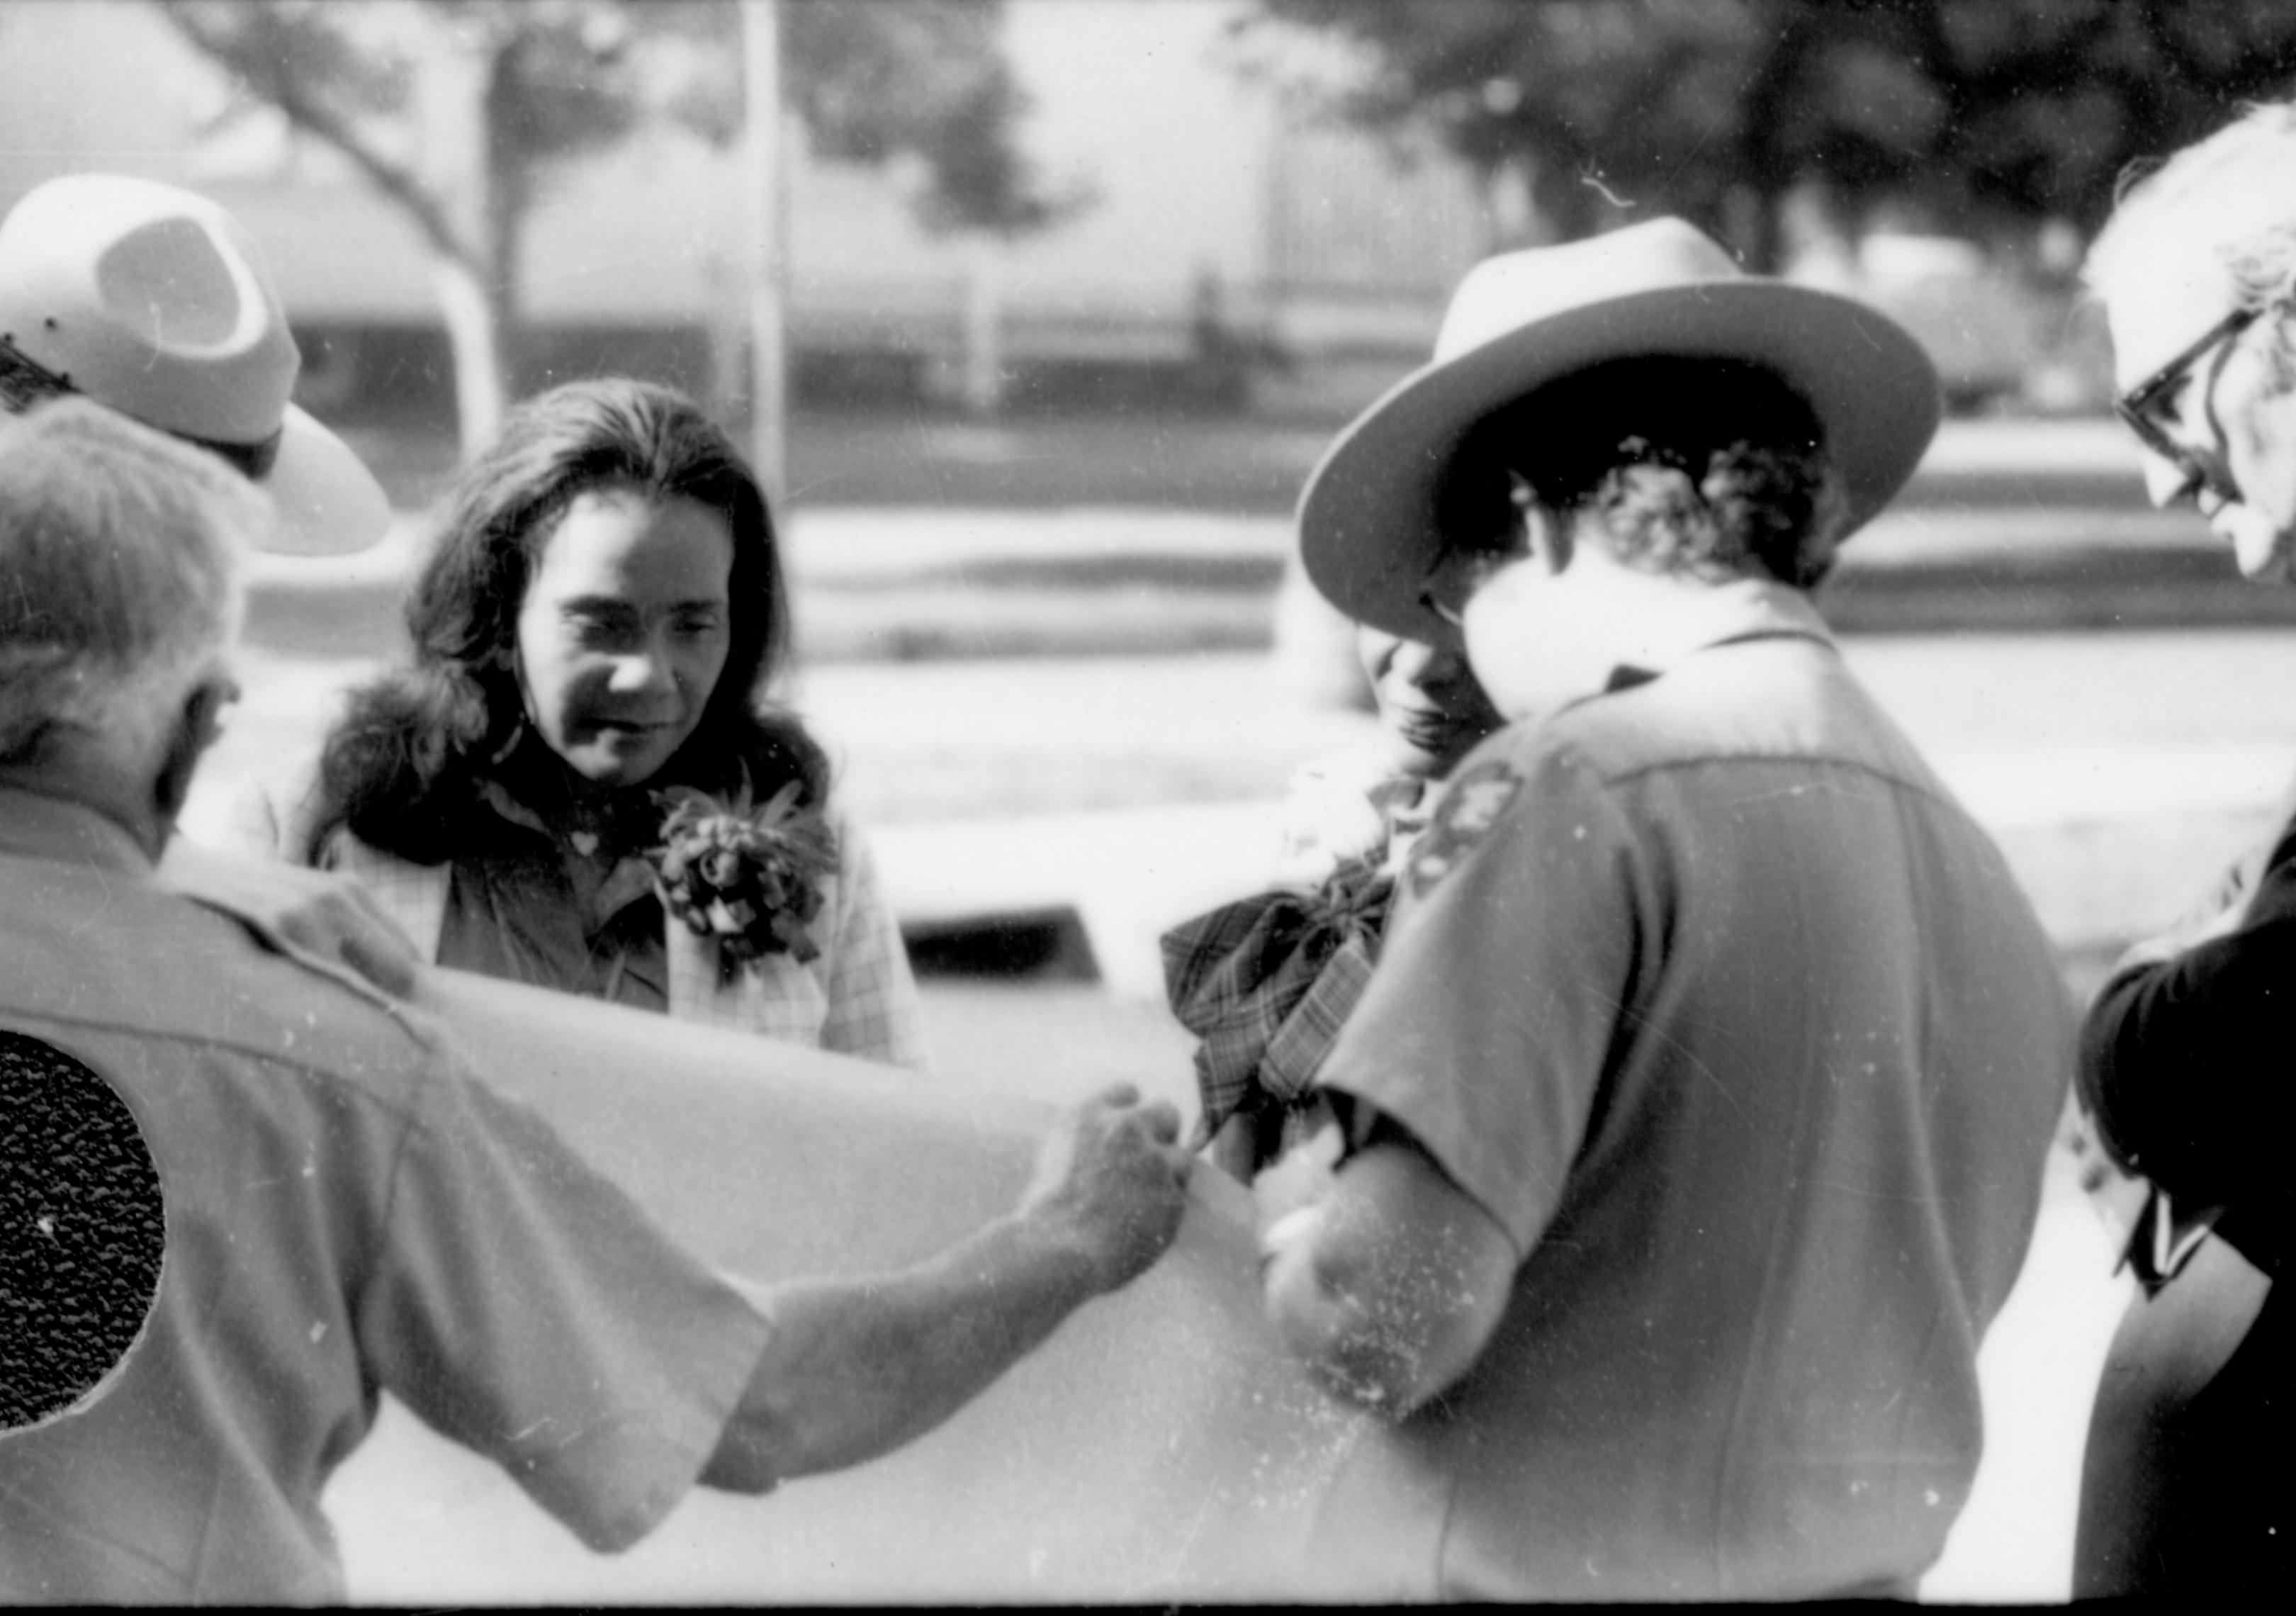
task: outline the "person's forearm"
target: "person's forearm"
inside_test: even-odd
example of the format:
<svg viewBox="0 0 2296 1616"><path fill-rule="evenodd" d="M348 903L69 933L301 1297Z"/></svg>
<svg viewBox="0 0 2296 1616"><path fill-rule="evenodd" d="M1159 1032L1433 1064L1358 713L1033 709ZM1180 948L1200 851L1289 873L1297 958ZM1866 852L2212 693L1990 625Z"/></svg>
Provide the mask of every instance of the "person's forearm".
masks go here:
<svg viewBox="0 0 2296 1616"><path fill-rule="evenodd" d="M1274 1248L1262 1277L1269 1319L1286 1349L1335 1392L1354 1401L1396 1415L1405 1414L1437 1389L1418 1331L1401 1327L1404 1321L1384 1314L1360 1276L1330 1259L1322 1234L1323 1208L1308 1208L1292 1213L1269 1232Z"/></svg>
<svg viewBox="0 0 2296 1616"><path fill-rule="evenodd" d="M1269 1318L1288 1349L1337 1392L1399 1417L1454 1383L1477 1359L1506 1305L1518 1258L1505 1235L1483 1210L1455 1187L1415 1148L1390 1144L1367 1150L1348 1161L1324 1199L1282 1219L1268 1231L1263 1287Z"/></svg>
<svg viewBox="0 0 2296 1616"><path fill-rule="evenodd" d="M854 1281L806 1281L757 1294L759 1306L773 1323L773 1334L702 1481L712 1486L751 1491L782 1479L857 1464L895 1448L942 1422L1046 1338L1077 1307L1108 1287L1088 1252L1043 1221L1014 1214L999 1219L940 1256L896 1274Z"/></svg>

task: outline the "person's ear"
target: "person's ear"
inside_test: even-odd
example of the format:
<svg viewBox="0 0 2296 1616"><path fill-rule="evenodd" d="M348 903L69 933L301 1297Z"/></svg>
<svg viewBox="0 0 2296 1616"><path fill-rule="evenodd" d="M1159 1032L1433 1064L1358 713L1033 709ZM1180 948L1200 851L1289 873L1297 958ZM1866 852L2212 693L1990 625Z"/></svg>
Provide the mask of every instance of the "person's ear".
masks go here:
<svg viewBox="0 0 2296 1616"><path fill-rule="evenodd" d="M222 732L224 714L241 694L238 685L227 675L217 672L206 677L187 694L167 741L154 789L154 805L164 821L171 826L186 801L200 759Z"/></svg>

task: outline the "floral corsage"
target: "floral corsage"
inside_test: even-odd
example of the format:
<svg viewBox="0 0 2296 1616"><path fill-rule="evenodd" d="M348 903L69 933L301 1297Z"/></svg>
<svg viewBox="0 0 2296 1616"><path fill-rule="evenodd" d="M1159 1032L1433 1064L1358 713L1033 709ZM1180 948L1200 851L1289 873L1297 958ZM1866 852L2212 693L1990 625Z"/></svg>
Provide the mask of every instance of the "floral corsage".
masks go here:
<svg viewBox="0 0 2296 1616"><path fill-rule="evenodd" d="M732 802L683 785L652 794L665 810L660 844L645 851L665 909L698 936L718 939L720 971L729 982L741 967L785 952L803 964L821 953L808 928L823 904L821 882L837 871L837 838L817 808L797 807L801 783L791 781L761 807L754 807L747 775Z"/></svg>

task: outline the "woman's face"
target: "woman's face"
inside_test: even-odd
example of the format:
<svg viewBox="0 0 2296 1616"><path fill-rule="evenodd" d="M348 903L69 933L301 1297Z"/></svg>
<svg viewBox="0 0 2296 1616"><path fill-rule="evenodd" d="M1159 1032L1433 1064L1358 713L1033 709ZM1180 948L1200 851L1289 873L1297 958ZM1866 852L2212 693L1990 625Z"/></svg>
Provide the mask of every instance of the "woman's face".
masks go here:
<svg viewBox="0 0 2296 1616"><path fill-rule="evenodd" d="M1503 722L1479 685L1462 649L1434 646L1363 624L1357 629L1357 653L1372 688L1378 714L1406 754L1406 764L1415 771L1440 776Z"/></svg>
<svg viewBox="0 0 2296 1616"><path fill-rule="evenodd" d="M528 719L554 752L578 775L601 787L635 786L659 772L693 731L719 679L728 652L733 536L723 514L688 497L655 502L631 489L607 488L578 496L544 543L517 619L517 672Z"/></svg>

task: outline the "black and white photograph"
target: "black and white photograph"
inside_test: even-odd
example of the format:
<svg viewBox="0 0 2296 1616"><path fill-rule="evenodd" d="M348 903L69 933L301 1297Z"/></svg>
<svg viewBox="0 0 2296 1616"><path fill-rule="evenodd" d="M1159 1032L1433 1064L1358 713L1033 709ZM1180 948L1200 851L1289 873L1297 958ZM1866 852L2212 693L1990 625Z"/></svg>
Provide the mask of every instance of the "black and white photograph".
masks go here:
<svg viewBox="0 0 2296 1616"><path fill-rule="evenodd" d="M0 1604L495 1605L1927 1603L2263 1595L2292 1583L2284 1309L2272 1304L2291 1186L2276 1145L2296 1030L2296 10L2281 0L0 0Z"/></svg>

